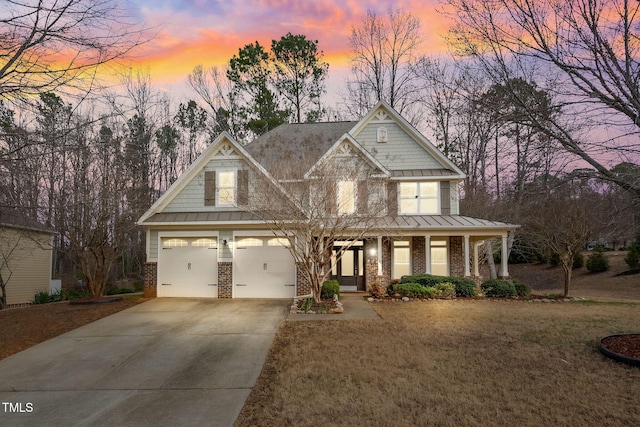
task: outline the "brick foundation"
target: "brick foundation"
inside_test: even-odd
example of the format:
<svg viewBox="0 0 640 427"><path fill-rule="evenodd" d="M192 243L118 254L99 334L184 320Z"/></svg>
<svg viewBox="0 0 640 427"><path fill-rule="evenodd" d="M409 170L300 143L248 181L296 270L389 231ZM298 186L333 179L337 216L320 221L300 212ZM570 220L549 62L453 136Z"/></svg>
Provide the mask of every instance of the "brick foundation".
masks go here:
<svg viewBox="0 0 640 427"><path fill-rule="evenodd" d="M218 298L232 298L232 280L233 262L218 262Z"/></svg>
<svg viewBox="0 0 640 427"><path fill-rule="evenodd" d="M300 263L297 263L296 268L296 296L303 296L311 294L311 287L309 282L304 272L304 267L302 267Z"/></svg>
<svg viewBox="0 0 640 427"><path fill-rule="evenodd" d="M143 292L145 298L157 298L157 262L145 262L143 268Z"/></svg>

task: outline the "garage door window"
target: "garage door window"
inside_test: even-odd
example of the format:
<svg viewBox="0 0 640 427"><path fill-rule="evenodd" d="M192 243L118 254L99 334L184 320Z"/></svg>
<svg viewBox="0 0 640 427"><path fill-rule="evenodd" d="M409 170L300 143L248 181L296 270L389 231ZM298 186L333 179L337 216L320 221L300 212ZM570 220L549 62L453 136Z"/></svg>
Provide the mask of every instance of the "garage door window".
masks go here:
<svg viewBox="0 0 640 427"><path fill-rule="evenodd" d="M237 245L239 248L242 247L250 247L263 246L263 241L262 239L254 238L244 238L237 240Z"/></svg>
<svg viewBox="0 0 640 427"><path fill-rule="evenodd" d="M217 247L217 243L216 239L206 238L202 238L200 239L195 240L192 242L192 246L197 247L210 247L214 248Z"/></svg>
<svg viewBox="0 0 640 427"><path fill-rule="evenodd" d="M290 246L290 241L286 238L272 238L268 240L268 246L275 246L286 247Z"/></svg>
<svg viewBox="0 0 640 427"><path fill-rule="evenodd" d="M163 247L165 248L178 247L185 247L189 246L188 241L183 239L174 238L172 239L165 239L163 242Z"/></svg>

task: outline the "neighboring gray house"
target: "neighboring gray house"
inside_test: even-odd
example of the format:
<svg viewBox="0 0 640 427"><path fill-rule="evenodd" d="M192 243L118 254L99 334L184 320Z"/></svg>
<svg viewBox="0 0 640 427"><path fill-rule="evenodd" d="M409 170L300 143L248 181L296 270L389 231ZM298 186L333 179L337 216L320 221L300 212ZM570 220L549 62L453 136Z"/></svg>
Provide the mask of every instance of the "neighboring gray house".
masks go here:
<svg viewBox="0 0 640 427"><path fill-rule="evenodd" d="M255 179L263 178L284 189L289 181L312 179L313 172L321 163L339 160L349 179L337 183L336 194L341 204L351 210L366 209L374 198L385 198L388 206L380 218L385 231L377 235L367 235L354 244L332 267L332 276L339 281L343 290L364 290L375 280L381 280L383 285L406 274L428 273L442 275L478 277L477 248L486 239L501 238L505 249L508 234L516 225L462 216L459 212L459 185L466 175L385 102L379 102L361 121L282 125L243 147L226 133L219 136L191 166L137 222L147 230L147 261L145 265L145 291L147 295L160 297L283 298L310 294L298 272L293 258L283 244L251 210ZM508 277L507 256L503 253L499 276Z"/></svg>

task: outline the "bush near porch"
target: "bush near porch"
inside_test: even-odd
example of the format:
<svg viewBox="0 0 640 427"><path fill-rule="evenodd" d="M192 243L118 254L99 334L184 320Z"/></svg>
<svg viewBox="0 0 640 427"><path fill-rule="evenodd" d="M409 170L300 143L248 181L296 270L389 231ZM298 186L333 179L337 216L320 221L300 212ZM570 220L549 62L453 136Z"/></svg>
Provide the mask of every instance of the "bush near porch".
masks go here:
<svg viewBox="0 0 640 427"><path fill-rule="evenodd" d="M408 283L417 283L426 287L436 287L436 285L444 283L450 283L454 285L455 289L455 295L459 297L473 297L478 295L477 287L474 281L466 278L456 277L441 276L425 274L418 274L420 275L403 276L401 279L401 284Z"/></svg>

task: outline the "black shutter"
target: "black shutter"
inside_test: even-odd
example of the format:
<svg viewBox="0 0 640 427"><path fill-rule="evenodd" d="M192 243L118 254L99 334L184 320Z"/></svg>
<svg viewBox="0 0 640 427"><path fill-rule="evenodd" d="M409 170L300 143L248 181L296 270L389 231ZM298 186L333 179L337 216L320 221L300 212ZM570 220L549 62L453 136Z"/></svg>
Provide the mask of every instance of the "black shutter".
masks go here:
<svg viewBox="0 0 640 427"><path fill-rule="evenodd" d="M216 186L216 171L205 171L205 178L204 201L204 206L215 206Z"/></svg>

